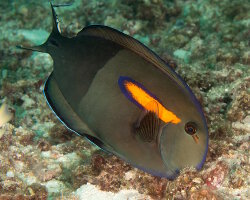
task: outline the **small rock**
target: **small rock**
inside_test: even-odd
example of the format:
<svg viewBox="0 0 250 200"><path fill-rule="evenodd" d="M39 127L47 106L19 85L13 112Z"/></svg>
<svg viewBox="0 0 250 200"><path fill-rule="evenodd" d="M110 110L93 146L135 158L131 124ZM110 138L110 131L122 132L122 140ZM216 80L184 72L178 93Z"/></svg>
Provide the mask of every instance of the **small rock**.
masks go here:
<svg viewBox="0 0 250 200"><path fill-rule="evenodd" d="M197 189L196 187L195 187L191 187L190 192L192 193L198 190Z"/></svg>
<svg viewBox="0 0 250 200"><path fill-rule="evenodd" d="M51 180L49 181L48 181L45 185L49 193L58 193L63 192L61 191L65 189L65 184L64 186L63 182L56 180Z"/></svg>
<svg viewBox="0 0 250 200"><path fill-rule="evenodd" d="M117 193L110 192L106 192L99 189L95 186L88 183L86 185L82 185L79 189L76 190L75 195L77 199L82 200L91 200L102 199L109 200L114 199L112 200L125 199L135 200L138 199L143 199L147 200L151 199L150 197L139 193L135 190L121 190Z"/></svg>
<svg viewBox="0 0 250 200"><path fill-rule="evenodd" d="M51 151L43 151L41 154L42 157L45 158L50 158L51 156Z"/></svg>
<svg viewBox="0 0 250 200"><path fill-rule="evenodd" d="M47 141L43 139L41 139L38 143L37 147L42 151L46 151L50 150L51 146L51 144Z"/></svg>
<svg viewBox="0 0 250 200"><path fill-rule="evenodd" d="M7 177L9 178L13 178L15 176L13 171L8 171L6 174Z"/></svg>
<svg viewBox="0 0 250 200"><path fill-rule="evenodd" d="M37 173L37 176L39 180L45 182L43 181L48 181L54 179L52 178L57 178L62 172L62 170L60 166L61 165L55 164L50 164L52 165L48 165L46 169L41 169L39 173L38 175Z"/></svg>
<svg viewBox="0 0 250 200"><path fill-rule="evenodd" d="M198 184L204 183L202 182L204 181L200 178L195 178L191 181Z"/></svg>
<svg viewBox="0 0 250 200"><path fill-rule="evenodd" d="M131 180L135 178L135 173L132 172L134 171L130 171L126 172L124 177L126 181L127 179L127 181L130 180Z"/></svg>
<svg viewBox="0 0 250 200"><path fill-rule="evenodd" d="M189 61L191 54L190 52L185 50L179 49L175 51L174 54L175 57L180 59L184 60L185 63L189 63Z"/></svg>
<svg viewBox="0 0 250 200"><path fill-rule="evenodd" d="M192 194L191 195L189 199L190 200L204 199L205 200L205 199L212 200L217 200L221 199L212 192L211 191L206 189L201 189L203 190L200 190Z"/></svg>
<svg viewBox="0 0 250 200"><path fill-rule="evenodd" d="M242 57L243 64L250 64L250 51L246 51L246 53L245 51Z"/></svg>
<svg viewBox="0 0 250 200"><path fill-rule="evenodd" d="M103 156L99 155L94 155L92 158L91 164L92 170L96 175L98 175L104 167L104 166L106 163L106 161Z"/></svg>
<svg viewBox="0 0 250 200"><path fill-rule="evenodd" d="M220 187L222 185L226 175L227 175L228 171L228 166L223 162L219 162L213 170L208 173L207 177L205 183L206 181L207 186L211 188L212 189L216 189Z"/></svg>
<svg viewBox="0 0 250 200"><path fill-rule="evenodd" d="M20 29L18 31L18 35L22 36L26 39L37 45L39 45L45 41L48 37L49 33L46 31L42 29L34 29L30 30Z"/></svg>
<svg viewBox="0 0 250 200"><path fill-rule="evenodd" d="M184 199L188 198L187 197L187 194L185 190L181 190L181 194Z"/></svg>
<svg viewBox="0 0 250 200"><path fill-rule="evenodd" d="M183 180L185 183L189 183L190 181L190 179L188 175L186 173L185 175L184 173Z"/></svg>
<svg viewBox="0 0 250 200"><path fill-rule="evenodd" d="M24 162L20 161L16 160L18 161L15 161L14 165L15 171L20 172L21 172L25 169L25 165Z"/></svg>
<svg viewBox="0 0 250 200"><path fill-rule="evenodd" d="M35 101L27 95L23 95L21 98L22 99L24 103L21 105L26 109L31 108L35 103Z"/></svg>
<svg viewBox="0 0 250 200"><path fill-rule="evenodd" d="M2 182L2 185L3 191L9 193L13 193L13 194L18 190L20 189L21 185L21 183L13 180L6 180Z"/></svg>
<svg viewBox="0 0 250 200"><path fill-rule="evenodd" d="M30 196L34 198L34 199L45 200L46 200L48 196L48 192L45 186L42 185L37 183L34 183L32 184L26 188L25 193L25 194Z"/></svg>
<svg viewBox="0 0 250 200"><path fill-rule="evenodd" d="M74 151L73 153L69 153L63 156L58 158L57 161L61 163L62 163L63 167L69 169L73 167L78 165L80 163L81 159Z"/></svg>

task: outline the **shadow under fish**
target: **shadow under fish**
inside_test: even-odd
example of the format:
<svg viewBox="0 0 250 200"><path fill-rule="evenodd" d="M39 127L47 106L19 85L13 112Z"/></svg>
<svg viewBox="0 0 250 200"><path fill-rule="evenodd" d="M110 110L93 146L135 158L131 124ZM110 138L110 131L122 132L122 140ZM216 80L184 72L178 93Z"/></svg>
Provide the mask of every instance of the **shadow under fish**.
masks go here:
<svg viewBox="0 0 250 200"><path fill-rule="evenodd" d="M69 38L61 35L57 17L52 3L53 29L46 42L40 46L28 47L19 46L19 48L42 52L50 54L54 63L53 71L45 83L44 94L49 105L59 119L65 126L79 135L84 136L99 147L120 157L134 166L154 175L171 179L175 178L181 169L188 167L194 167L199 170L205 162L208 146L208 135L206 123L200 104L186 83L163 60L152 51L137 40L110 27L99 25L93 25L83 28L75 37Z"/></svg>

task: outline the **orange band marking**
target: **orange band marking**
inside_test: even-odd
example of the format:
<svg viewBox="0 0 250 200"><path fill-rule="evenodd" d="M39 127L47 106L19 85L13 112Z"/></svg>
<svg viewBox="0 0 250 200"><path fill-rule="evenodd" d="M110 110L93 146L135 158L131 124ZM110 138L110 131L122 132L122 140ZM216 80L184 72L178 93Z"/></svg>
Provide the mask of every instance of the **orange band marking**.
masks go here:
<svg viewBox="0 0 250 200"><path fill-rule="evenodd" d="M168 110L157 100L151 96L145 91L141 88L139 87L135 84L131 82L125 82L125 88L130 92L132 96L139 104L143 106L146 110L155 112L158 115L160 119L166 123L170 122L176 124L180 122L181 120L172 112Z"/></svg>

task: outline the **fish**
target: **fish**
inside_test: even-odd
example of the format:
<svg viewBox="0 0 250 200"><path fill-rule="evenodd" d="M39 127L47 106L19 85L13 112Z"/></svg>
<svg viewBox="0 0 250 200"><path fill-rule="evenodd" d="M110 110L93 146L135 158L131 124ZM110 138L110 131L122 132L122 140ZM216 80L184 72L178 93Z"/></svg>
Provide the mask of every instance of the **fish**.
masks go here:
<svg viewBox="0 0 250 200"><path fill-rule="evenodd" d="M171 180L177 177L182 169L189 167L193 167L200 171L205 161L208 149L208 131L205 117L199 102L189 87L173 69L155 53L139 41L113 28L102 25L90 25L85 27L74 36L70 38L62 35L60 29L59 22L53 5L51 3L52 17L52 30L47 40L41 45L31 47L17 46L20 48L49 54L53 60L53 70L45 83L43 92L49 106L58 118L68 129L85 138L100 148L119 157L133 166L153 175L166 178Z"/></svg>
<svg viewBox="0 0 250 200"><path fill-rule="evenodd" d="M10 121L13 117L13 115L8 109L8 107L6 103L3 103L0 108L0 128L5 124Z"/></svg>

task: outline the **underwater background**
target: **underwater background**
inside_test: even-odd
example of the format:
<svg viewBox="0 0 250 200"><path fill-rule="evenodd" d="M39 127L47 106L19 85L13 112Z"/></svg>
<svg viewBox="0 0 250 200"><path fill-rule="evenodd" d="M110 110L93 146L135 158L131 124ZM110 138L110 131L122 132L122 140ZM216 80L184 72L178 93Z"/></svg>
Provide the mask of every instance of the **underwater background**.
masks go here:
<svg viewBox="0 0 250 200"><path fill-rule="evenodd" d="M16 45L32 46L43 43L51 31L51 12L49 1L39 0L9 0L0 2L0 104L6 102L14 116L12 120L0 127L0 200L11 199L82 199L86 200L103 199L128 199L132 200L155 199L250 199L250 156L249 152L250 126L250 2L246 0L95 0L75 0L71 6L56 8L63 35L71 37L75 35L84 27L91 24L103 24L117 29L134 37L149 47L167 61L171 63L171 67L177 71L189 85L202 105L208 124L210 140L208 154L204 167L198 172L193 169L186 169L173 181L153 176L133 167L115 156L106 153L91 144L87 140L76 135L65 128L59 121L49 108L43 95L43 84L52 70L52 58L47 54L16 49ZM68 3L71 1L59 0L52 3Z"/></svg>

